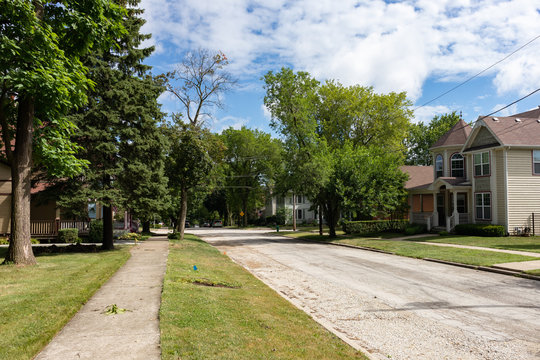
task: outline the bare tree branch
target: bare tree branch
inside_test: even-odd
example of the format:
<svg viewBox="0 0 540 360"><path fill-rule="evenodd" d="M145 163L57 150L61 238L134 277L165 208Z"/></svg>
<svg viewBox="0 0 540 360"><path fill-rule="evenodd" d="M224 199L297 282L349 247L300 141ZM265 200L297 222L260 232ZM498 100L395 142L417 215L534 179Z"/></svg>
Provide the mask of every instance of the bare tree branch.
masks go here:
<svg viewBox="0 0 540 360"><path fill-rule="evenodd" d="M213 54L205 49L200 49L196 51L188 53L181 63L177 67L174 71L166 74L166 88L170 92L181 102L184 108L183 114L192 125L199 126L203 125L205 118L211 118L210 112L214 108L223 108L220 95L229 90L236 82L224 68L228 64L228 60L224 54L220 52Z"/></svg>

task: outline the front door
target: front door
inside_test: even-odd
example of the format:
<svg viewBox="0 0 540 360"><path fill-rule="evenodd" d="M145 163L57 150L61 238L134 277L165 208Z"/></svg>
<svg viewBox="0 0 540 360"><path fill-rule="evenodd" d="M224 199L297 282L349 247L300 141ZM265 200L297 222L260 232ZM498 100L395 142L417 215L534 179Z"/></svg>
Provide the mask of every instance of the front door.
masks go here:
<svg viewBox="0 0 540 360"><path fill-rule="evenodd" d="M446 222L445 203L445 198L444 193L441 193L437 194L437 209L439 220L439 226L446 226Z"/></svg>

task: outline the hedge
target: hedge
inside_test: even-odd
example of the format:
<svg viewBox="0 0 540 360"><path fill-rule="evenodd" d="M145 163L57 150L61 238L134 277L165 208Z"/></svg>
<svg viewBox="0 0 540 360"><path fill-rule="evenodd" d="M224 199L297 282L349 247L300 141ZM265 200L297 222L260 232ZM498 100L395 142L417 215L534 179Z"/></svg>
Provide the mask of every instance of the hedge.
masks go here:
<svg viewBox="0 0 540 360"><path fill-rule="evenodd" d="M405 229L404 234L408 236L413 235L427 233L427 225L423 224L410 224L412 225L407 225L407 227Z"/></svg>
<svg viewBox="0 0 540 360"><path fill-rule="evenodd" d="M89 231L88 240L91 243L101 243L103 240L103 222L100 220L94 220L90 222L90 227Z"/></svg>
<svg viewBox="0 0 540 360"><path fill-rule="evenodd" d="M403 232L408 224L408 220L372 220L370 221L343 221L342 228L343 226L343 231L347 234L367 234L383 232Z"/></svg>
<svg viewBox="0 0 540 360"><path fill-rule="evenodd" d="M481 224L460 224L455 227L455 233L459 235L486 236L484 237L502 237L507 235L506 231L504 226L499 225Z"/></svg>
<svg viewBox="0 0 540 360"><path fill-rule="evenodd" d="M66 229L61 229L58 231L58 235L57 240L59 243L74 243L78 242L78 229L76 228L64 228Z"/></svg>

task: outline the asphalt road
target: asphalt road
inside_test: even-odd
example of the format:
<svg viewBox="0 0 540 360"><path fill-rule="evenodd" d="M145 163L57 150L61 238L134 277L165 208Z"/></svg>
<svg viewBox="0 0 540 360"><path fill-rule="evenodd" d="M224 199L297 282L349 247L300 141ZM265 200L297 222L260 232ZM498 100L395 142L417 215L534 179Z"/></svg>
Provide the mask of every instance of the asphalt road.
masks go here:
<svg viewBox="0 0 540 360"><path fill-rule="evenodd" d="M189 229L189 233L194 233L219 249L331 331L353 346L362 350L374 359L540 359L540 282L396 256L323 244L307 243L267 234L263 231L249 230L206 229Z"/></svg>

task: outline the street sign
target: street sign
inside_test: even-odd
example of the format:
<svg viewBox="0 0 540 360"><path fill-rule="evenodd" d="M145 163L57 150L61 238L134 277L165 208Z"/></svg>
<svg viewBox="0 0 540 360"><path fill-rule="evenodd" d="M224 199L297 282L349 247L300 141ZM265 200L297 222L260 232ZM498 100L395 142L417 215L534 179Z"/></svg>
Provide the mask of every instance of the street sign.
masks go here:
<svg viewBox="0 0 540 360"><path fill-rule="evenodd" d="M242 210L240 213L240 216L244 216L244 212Z"/></svg>

